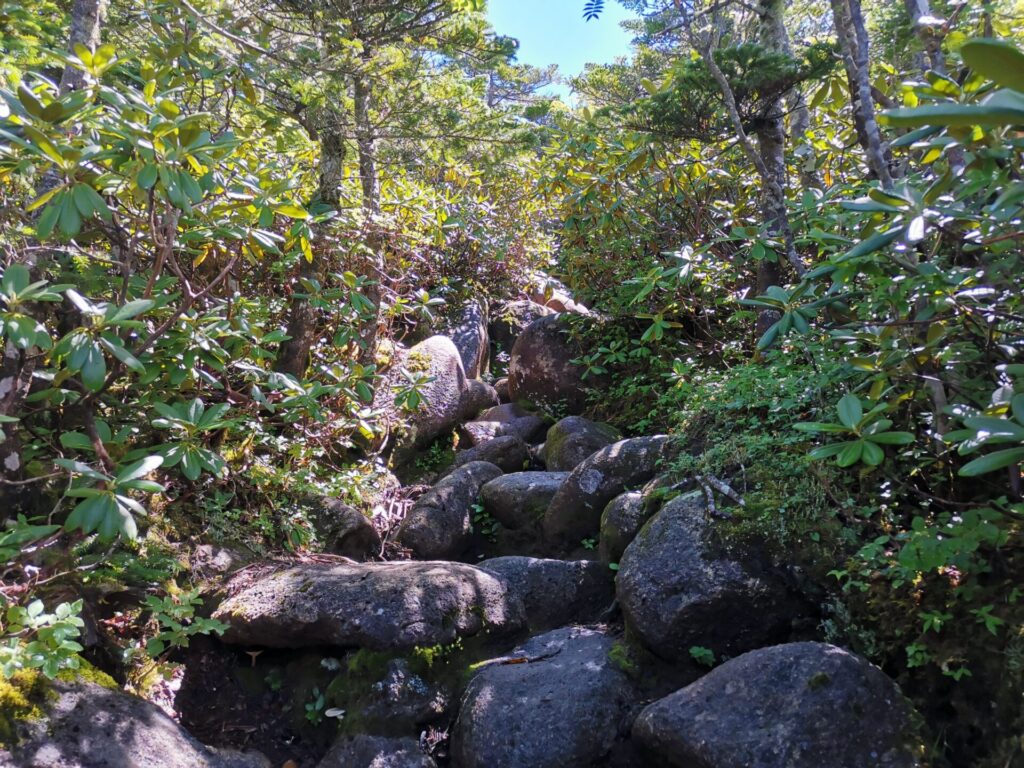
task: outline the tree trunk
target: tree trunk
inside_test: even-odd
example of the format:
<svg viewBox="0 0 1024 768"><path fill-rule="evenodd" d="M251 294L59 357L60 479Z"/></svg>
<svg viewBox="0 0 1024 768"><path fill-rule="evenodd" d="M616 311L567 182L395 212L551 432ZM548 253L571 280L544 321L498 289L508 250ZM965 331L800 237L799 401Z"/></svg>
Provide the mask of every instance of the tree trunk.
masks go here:
<svg viewBox="0 0 1024 768"><path fill-rule="evenodd" d="M371 83L367 75L371 65L371 51L365 50L363 54L362 68L355 76L353 85L357 152L359 162L363 209L366 215L367 234L366 243L370 253L368 268L370 278L363 293L376 309L375 315L361 330L362 351L360 357L362 363L367 364L375 358L378 333L381 319L381 306L382 294L379 283L384 277L384 240L378 219L380 211L380 193L376 162L376 132L371 117L372 101Z"/></svg>
<svg viewBox="0 0 1024 768"><path fill-rule="evenodd" d="M784 103L781 96L772 106L756 131L758 149L767 178L762 179L762 215L772 238L781 241L787 252L793 248L791 231L786 208L785 190L788 184L785 152ZM789 52L788 38L783 21L783 4L781 0L762 0L759 7L759 42L765 49L775 52ZM778 285L782 280L779 261L783 254L779 254L775 261L762 260L758 265L757 292L762 295L771 285ZM773 312L763 312L759 315L757 324L758 334L762 333L778 319Z"/></svg>
<svg viewBox="0 0 1024 768"><path fill-rule="evenodd" d="M882 137L875 115L869 72L869 41L859 0L831 0L836 31L842 56L847 73L859 139L865 152L869 168L885 189L892 188L893 179L888 160L889 150Z"/></svg>
<svg viewBox="0 0 1024 768"><path fill-rule="evenodd" d="M71 25L69 37L68 49L73 52L74 46L80 44L93 51L100 44L100 34L107 7L107 0L74 0L71 13ZM81 89L85 84L85 72L69 65L63 71L59 86L61 93Z"/></svg>
<svg viewBox="0 0 1024 768"><path fill-rule="evenodd" d="M288 374L298 379L304 378L309 364L310 351L315 340L316 330L316 310L305 297L293 296L290 304L286 332L289 338L281 344L275 367L277 371ZM338 204L341 193L346 152L344 137L338 133L339 122L329 115L325 127L321 128L318 134L321 150L318 168L318 188L315 202L333 206ZM302 258L296 275L297 293L305 292L299 281L316 279L322 265ZM326 252L327 248L315 248L314 252Z"/></svg>

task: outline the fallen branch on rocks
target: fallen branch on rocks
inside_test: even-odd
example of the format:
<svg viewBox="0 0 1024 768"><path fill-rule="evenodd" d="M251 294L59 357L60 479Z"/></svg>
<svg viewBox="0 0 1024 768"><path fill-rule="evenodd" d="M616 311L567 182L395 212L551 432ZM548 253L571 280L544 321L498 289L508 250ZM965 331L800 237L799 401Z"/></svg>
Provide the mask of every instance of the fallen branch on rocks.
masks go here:
<svg viewBox="0 0 1024 768"><path fill-rule="evenodd" d="M471 670L476 671L490 666L503 665L511 665L533 663L551 658L561 653L561 648L548 653L532 656L508 656L500 657L483 661L470 665Z"/></svg>

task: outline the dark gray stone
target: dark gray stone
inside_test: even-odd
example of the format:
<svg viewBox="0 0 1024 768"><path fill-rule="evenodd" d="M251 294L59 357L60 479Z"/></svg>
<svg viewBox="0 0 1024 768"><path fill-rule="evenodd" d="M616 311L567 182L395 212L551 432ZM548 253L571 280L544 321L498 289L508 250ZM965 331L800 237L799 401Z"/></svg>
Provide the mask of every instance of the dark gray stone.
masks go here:
<svg viewBox="0 0 1024 768"><path fill-rule="evenodd" d="M629 491L618 496L608 503L602 514L600 524L599 555L603 563L619 563L626 548L634 539L650 516L652 511L645 502L642 491Z"/></svg>
<svg viewBox="0 0 1024 768"><path fill-rule="evenodd" d="M629 488L640 486L651 478L658 470L660 461L668 456L671 446L671 439L664 435L627 439L605 447L592 455L575 468L550 503L544 519L544 533L550 544L556 547L573 547L585 538L598 536L601 515L608 502Z"/></svg>
<svg viewBox="0 0 1024 768"><path fill-rule="evenodd" d="M365 515L353 507L339 500L324 498L319 501L314 517L314 525L324 544L325 551L358 560L363 560L380 554L381 542L379 534Z"/></svg>
<svg viewBox="0 0 1024 768"><path fill-rule="evenodd" d="M545 445L545 461L548 470L570 472L586 459L599 450L622 439L620 432L610 425L593 421L579 416L569 416L559 421L548 430Z"/></svg>
<svg viewBox="0 0 1024 768"><path fill-rule="evenodd" d="M292 649L315 646L355 647L381 651L402 651L425 645L445 644L486 631L498 634L519 629L524 623L523 606L495 575L468 565L446 562L404 562L329 565L309 563L276 570L243 572L228 584L229 595L213 616L229 625L222 641L232 644Z"/></svg>
<svg viewBox="0 0 1024 768"><path fill-rule="evenodd" d="M270 768L270 762L261 755L208 748L197 741L157 706L132 695L85 681L68 682L54 681L50 686L42 718L18 720L18 744L8 753L0 746L0 764L25 768L168 768Z"/></svg>
<svg viewBox="0 0 1024 768"><path fill-rule="evenodd" d="M489 324L490 338L500 349L509 352L513 347L516 340L522 331L537 319L554 314L554 310L548 308L529 300L521 300L506 303L498 306Z"/></svg>
<svg viewBox="0 0 1024 768"><path fill-rule="evenodd" d="M512 348L508 371L510 397L513 402L527 401L539 407L551 410L561 408L574 415L582 412L586 404L586 392L583 379L584 367L570 362L582 355L582 349L569 339L567 330L561 316L553 315L535 321L522 331Z"/></svg>
<svg viewBox="0 0 1024 768"><path fill-rule="evenodd" d="M452 703L452 697L444 686L424 679L415 673L404 659L393 659L388 664L384 678L370 686L360 713L359 722L364 729L379 733L414 732L422 725L436 722L446 714Z"/></svg>
<svg viewBox="0 0 1024 768"><path fill-rule="evenodd" d="M517 472L499 477L489 481L481 489L481 502L488 513L506 527L514 529L525 528L538 528L549 503L568 476L568 472Z"/></svg>
<svg viewBox="0 0 1024 768"><path fill-rule="evenodd" d="M584 628L563 628L533 638L513 653L537 659L529 663L491 665L479 671L469 684L452 737L452 755L454 768L579 768L600 765L629 728L634 694L629 680L609 658L615 639L598 631Z"/></svg>
<svg viewBox="0 0 1024 768"><path fill-rule="evenodd" d="M469 379L476 379L488 370L489 362L489 345L487 311L485 305L481 302L474 300L466 303L450 326L448 334L459 352L466 375Z"/></svg>
<svg viewBox="0 0 1024 768"><path fill-rule="evenodd" d="M508 589L522 600L530 631L540 631L575 623L585 623L597 619L612 603L614 596L614 574L606 565L595 561L567 561L518 556L507 556L481 561L477 567L499 575L505 580Z"/></svg>
<svg viewBox="0 0 1024 768"><path fill-rule="evenodd" d="M530 461L529 448L526 442L515 434L498 437L471 448L457 452L452 464L452 470L474 461L481 461L488 462L497 466L505 472L522 472Z"/></svg>
<svg viewBox="0 0 1024 768"><path fill-rule="evenodd" d="M508 377L504 377L497 380L494 385L495 391L499 399L499 403L504 404L510 402L510 398L508 384Z"/></svg>
<svg viewBox="0 0 1024 768"><path fill-rule="evenodd" d="M475 418L483 411L498 406L500 402L497 392L492 386L482 381L472 379L467 381L467 387L464 393L460 413L460 421Z"/></svg>
<svg viewBox="0 0 1024 768"><path fill-rule="evenodd" d="M436 768L436 762L422 751L417 740L410 738L388 738L364 735L358 735L351 738L345 738L335 743L318 765L318 768Z"/></svg>
<svg viewBox="0 0 1024 768"><path fill-rule="evenodd" d="M822 643L802 642L755 650L722 664L693 684L644 708L633 729L634 738L662 764L687 768L885 768L913 768L922 764L923 745L914 730L912 711L895 683L871 663L842 649Z"/></svg>
<svg viewBox="0 0 1024 768"><path fill-rule="evenodd" d="M472 518L472 506L477 502L483 484L503 474L499 467L483 461L475 461L463 465L443 478L430 490L418 499L400 525L395 538L398 543L409 548L418 559L445 559L454 558L462 554L470 543L473 531Z"/></svg>
<svg viewBox="0 0 1024 768"><path fill-rule="evenodd" d="M714 535L709 522L703 494L695 492L673 499L649 520L623 554L616 580L616 593L628 626L642 644L665 661L686 660L693 645L709 648L717 655L733 655L784 639L802 608L783 585L765 570L754 553L728 553Z"/></svg>

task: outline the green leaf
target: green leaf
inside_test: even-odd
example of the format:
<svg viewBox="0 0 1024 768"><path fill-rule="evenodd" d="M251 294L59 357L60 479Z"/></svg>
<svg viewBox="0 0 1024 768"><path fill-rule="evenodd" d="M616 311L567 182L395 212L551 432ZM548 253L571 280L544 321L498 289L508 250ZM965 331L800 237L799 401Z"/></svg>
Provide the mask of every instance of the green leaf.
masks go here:
<svg viewBox="0 0 1024 768"><path fill-rule="evenodd" d="M154 186L158 178L158 171L156 166L151 164L145 164L139 171L136 176L136 182L141 189L148 190Z"/></svg>
<svg viewBox="0 0 1024 768"><path fill-rule="evenodd" d="M891 110L881 113L880 120L895 127L916 127L930 125L940 125L950 127L968 127L985 124L994 125L1012 125L1024 123L1024 94L1009 90L1001 90L995 92L978 105L967 105L954 103L931 105L910 109L901 109Z"/></svg>
<svg viewBox="0 0 1024 768"><path fill-rule="evenodd" d="M1024 461L1024 447L1019 447L999 451L979 457L961 468L958 474L964 477L973 477L995 471Z"/></svg>
<svg viewBox="0 0 1024 768"><path fill-rule="evenodd" d="M838 454L837 463L840 467L847 467L851 466L859 461L863 453L865 442L860 440L843 444L843 450Z"/></svg>
<svg viewBox="0 0 1024 768"><path fill-rule="evenodd" d="M839 263L862 256L870 254L883 248L890 244L903 234L903 227L895 227L887 231L875 234L861 241L853 248L835 259L836 262Z"/></svg>
<svg viewBox="0 0 1024 768"><path fill-rule="evenodd" d="M117 483L122 483L127 482L141 478L160 466L164 463L164 457L157 455L153 455L145 458L125 468L117 475L115 479Z"/></svg>
<svg viewBox="0 0 1024 768"><path fill-rule="evenodd" d="M862 459L868 466L878 466L884 461L884 451L873 442L865 440L861 443L863 448L862 455Z"/></svg>
<svg viewBox="0 0 1024 768"><path fill-rule="evenodd" d="M839 401L838 408L838 412L839 418L842 424L851 429L856 428L863 416L863 410L859 398L855 395L851 394L847 394Z"/></svg>
<svg viewBox="0 0 1024 768"><path fill-rule="evenodd" d="M977 38L968 41L961 46L960 53L964 60L972 69L1001 86L1024 92L1024 54L1010 42L988 38Z"/></svg>

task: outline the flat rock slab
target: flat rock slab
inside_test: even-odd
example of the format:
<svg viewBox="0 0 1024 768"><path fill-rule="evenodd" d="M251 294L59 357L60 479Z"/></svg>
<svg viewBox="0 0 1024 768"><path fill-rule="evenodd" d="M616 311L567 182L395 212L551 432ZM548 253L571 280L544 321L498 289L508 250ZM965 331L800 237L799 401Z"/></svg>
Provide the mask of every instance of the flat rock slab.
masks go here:
<svg viewBox="0 0 1024 768"><path fill-rule="evenodd" d="M609 658L615 639L597 630L574 627L560 629L533 638L512 654L536 659L530 663L498 664L484 668L470 681L452 737L452 765L456 768L567 768L601 765L618 741L628 732L634 694L628 679Z"/></svg>
<svg viewBox="0 0 1024 768"><path fill-rule="evenodd" d="M606 565L596 561L540 559L522 556L505 556L482 561L476 566L497 574L506 580L509 589L520 597L525 608L529 630L536 631L596 620L599 615L610 606L614 598L614 574Z"/></svg>
<svg viewBox="0 0 1024 768"><path fill-rule="evenodd" d="M804 642L759 649L730 660L687 687L644 708L633 729L633 736L656 760L653 764L698 768L916 768L924 749L912 726L912 711L894 682L867 661L840 648L822 643Z"/></svg>
<svg viewBox="0 0 1024 768"><path fill-rule="evenodd" d="M364 648L381 651L407 651L416 647L450 643L457 639L487 632L498 634L516 631L526 623L522 604L495 575L468 565L446 562L399 562L356 564L304 564L278 570L245 572L228 584L229 596L213 616L229 625L222 639L226 643L277 648L301 648L321 645Z"/></svg>
<svg viewBox="0 0 1024 768"><path fill-rule="evenodd" d="M19 743L9 754L0 747L0 765L27 768L181 768L270 768L270 763L263 755L216 750L202 745L157 706L132 695L85 681L68 682L54 681L48 693L43 717L19 722Z"/></svg>
<svg viewBox="0 0 1024 768"><path fill-rule="evenodd" d="M484 461L495 465L505 472L520 472L526 467L530 460L529 447L523 439L514 435L498 437L466 450L461 450L456 453L452 466L448 473L461 466L474 461Z"/></svg>
<svg viewBox="0 0 1024 768"><path fill-rule="evenodd" d="M564 472L517 472L498 477L486 483L481 489L481 501L486 511L503 525L511 529L528 528L539 528L541 521L550 502L570 473Z"/></svg>

